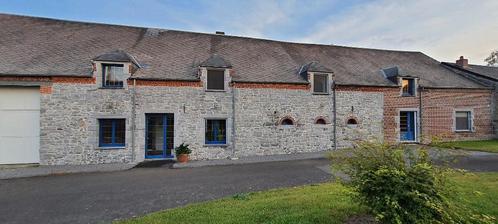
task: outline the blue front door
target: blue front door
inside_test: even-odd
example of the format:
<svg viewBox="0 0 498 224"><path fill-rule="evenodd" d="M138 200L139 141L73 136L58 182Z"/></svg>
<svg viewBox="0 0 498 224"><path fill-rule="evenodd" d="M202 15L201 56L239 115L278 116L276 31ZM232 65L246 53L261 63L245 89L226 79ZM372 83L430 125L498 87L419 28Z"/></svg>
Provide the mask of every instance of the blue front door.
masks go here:
<svg viewBox="0 0 498 224"><path fill-rule="evenodd" d="M416 112L412 111L401 111L400 114L400 140L403 141L416 141Z"/></svg>
<svg viewBox="0 0 498 224"><path fill-rule="evenodd" d="M173 148L174 130L174 114L146 114L146 121L145 144L145 158L173 158L173 154L172 152Z"/></svg>

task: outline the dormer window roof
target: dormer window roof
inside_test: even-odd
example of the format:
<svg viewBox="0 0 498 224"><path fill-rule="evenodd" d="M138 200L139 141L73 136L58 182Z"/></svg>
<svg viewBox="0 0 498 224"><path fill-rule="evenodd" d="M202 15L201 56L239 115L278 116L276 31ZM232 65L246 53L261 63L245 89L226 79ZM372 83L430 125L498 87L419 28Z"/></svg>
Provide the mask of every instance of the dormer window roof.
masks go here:
<svg viewBox="0 0 498 224"><path fill-rule="evenodd" d="M333 73L332 69L329 68L323 65L316 61L312 61L312 62L306 64L302 66L299 73L301 74L309 72L314 72L329 73Z"/></svg>
<svg viewBox="0 0 498 224"><path fill-rule="evenodd" d="M213 54L207 59L198 66L202 67L219 68L231 68L232 66L232 64L230 62L219 55L217 54Z"/></svg>
<svg viewBox="0 0 498 224"><path fill-rule="evenodd" d="M115 51L108 52L100 55L94 58L93 61L98 61L113 62L132 63L136 65L134 66L140 67L138 62L137 62L135 58L126 52L121 50L113 50Z"/></svg>

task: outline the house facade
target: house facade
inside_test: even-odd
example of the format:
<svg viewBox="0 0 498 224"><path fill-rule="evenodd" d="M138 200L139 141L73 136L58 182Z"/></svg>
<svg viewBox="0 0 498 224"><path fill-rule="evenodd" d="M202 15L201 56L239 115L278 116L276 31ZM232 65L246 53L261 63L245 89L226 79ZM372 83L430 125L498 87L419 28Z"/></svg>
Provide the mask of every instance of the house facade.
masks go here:
<svg viewBox="0 0 498 224"><path fill-rule="evenodd" d="M477 65L469 64L467 59L462 56L454 63L444 62L442 64L447 67L451 69L455 72L470 79L474 80L483 84L484 85L494 89L492 105L493 111L493 124L495 133L498 133L498 67Z"/></svg>
<svg viewBox="0 0 498 224"><path fill-rule="evenodd" d="M184 142L192 147L192 159L216 159L263 155L316 152L348 147L358 140L370 140L394 143L425 143L435 136L448 140L493 138L494 88L465 76L419 52L394 51L284 42L232 36L66 21L0 14L0 88L0 164L35 163L46 165L116 163L135 163L150 159L174 159L173 148Z"/></svg>

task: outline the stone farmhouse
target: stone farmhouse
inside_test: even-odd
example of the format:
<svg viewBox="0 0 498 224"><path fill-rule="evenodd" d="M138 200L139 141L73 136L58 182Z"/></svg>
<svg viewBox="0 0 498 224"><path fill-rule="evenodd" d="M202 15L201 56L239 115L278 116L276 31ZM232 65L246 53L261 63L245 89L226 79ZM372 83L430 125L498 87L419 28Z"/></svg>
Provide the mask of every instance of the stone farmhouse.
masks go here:
<svg viewBox="0 0 498 224"><path fill-rule="evenodd" d="M214 34L78 22L0 14L0 164L37 163L45 165L116 163L135 163L150 159L174 159L173 148L184 142L192 147L192 159L211 159L234 158L257 155L286 154L323 151L351 146L355 140L374 140L395 143L421 143L435 136L446 140L494 138L493 115L496 111L493 87L472 77L465 67L456 67L452 64L443 64L420 52L397 51L296 43Z"/></svg>

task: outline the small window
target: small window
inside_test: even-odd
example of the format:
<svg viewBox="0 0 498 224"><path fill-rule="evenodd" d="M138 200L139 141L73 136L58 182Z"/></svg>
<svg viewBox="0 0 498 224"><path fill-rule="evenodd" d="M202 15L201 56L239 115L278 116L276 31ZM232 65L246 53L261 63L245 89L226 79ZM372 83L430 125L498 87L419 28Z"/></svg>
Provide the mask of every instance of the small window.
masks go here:
<svg viewBox="0 0 498 224"><path fill-rule="evenodd" d="M347 120L347 125L357 125L358 123L356 119L352 118L351 118Z"/></svg>
<svg viewBox="0 0 498 224"><path fill-rule="evenodd" d="M402 79L402 96L415 96L415 80L413 79Z"/></svg>
<svg viewBox="0 0 498 224"><path fill-rule="evenodd" d="M455 121L456 131L471 131L472 124L471 113L470 111L459 111L455 112Z"/></svg>
<svg viewBox="0 0 498 224"><path fill-rule="evenodd" d="M99 147L125 147L125 134L126 130L125 123L125 119L99 119Z"/></svg>
<svg viewBox="0 0 498 224"><path fill-rule="evenodd" d="M226 120L222 119L208 119L207 121L206 119L205 138L205 144L226 144Z"/></svg>
<svg viewBox="0 0 498 224"><path fill-rule="evenodd" d="M103 75L103 87L112 88L122 88L125 78L124 66L121 64L104 64L102 65Z"/></svg>
<svg viewBox="0 0 498 224"><path fill-rule="evenodd" d="M281 120L280 125L287 126L289 126L294 125L294 121L292 119L288 118L283 118L285 119Z"/></svg>
<svg viewBox="0 0 498 224"><path fill-rule="evenodd" d="M207 73L207 90L213 90L222 91L226 88L224 88L225 84L224 79L224 70L208 70Z"/></svg>
<svg viewBox="0 0 498 224"><path fill-rule="evenodd" d="M320 118L318 118L315 122L315 124L324 125L328 123L324 120L326 119Z"/></svg>
<svg viewBox="0 0 498 224"><path fill-rule="evenodd" d="M328 75L326 74L314 74L313 77L313 92L322 94L327 93L329 92L328 87Z"/></svg>

